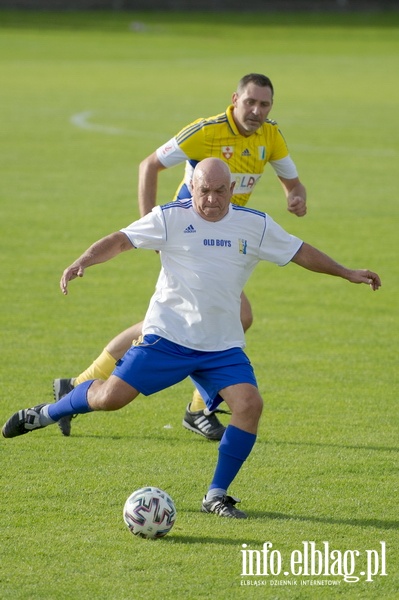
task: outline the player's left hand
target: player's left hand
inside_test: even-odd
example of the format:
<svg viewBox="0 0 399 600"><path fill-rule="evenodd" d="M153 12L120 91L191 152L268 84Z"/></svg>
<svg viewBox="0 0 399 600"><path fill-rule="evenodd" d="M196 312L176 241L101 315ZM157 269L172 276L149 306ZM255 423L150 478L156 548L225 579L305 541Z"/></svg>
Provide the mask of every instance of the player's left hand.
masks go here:
<svg viewBox="0 0 399 600"><path fill-rule="evenodd" d="M292 197L288 197L287 202L287 208L290 213L294 214L299 217L305 216L307 211L306 200L300 196L294 196Z"/></svg>
<svg viewBox="0 0 399 600"><path fill-rule="evenodd" d="M361 270L354 270L350 272L350 276L348 278L350 282L355 283L361 283L368 284L373 291L378 290L381 286L381 281L379 275L369 270L363 269Z"/></svg>

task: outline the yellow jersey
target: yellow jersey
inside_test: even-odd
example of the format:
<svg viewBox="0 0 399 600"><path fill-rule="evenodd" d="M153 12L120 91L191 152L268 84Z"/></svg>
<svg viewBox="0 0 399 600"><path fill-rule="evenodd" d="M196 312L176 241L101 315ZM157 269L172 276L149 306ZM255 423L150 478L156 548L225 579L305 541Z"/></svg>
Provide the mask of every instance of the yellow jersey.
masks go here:
<svg viewBox="0 0 399 600"><path fill-rule="evenodd" d="M236 204L243 206L247 203L254 188L263 173L266 164L270 162L277 174L289 179L294 178L298 176L296 168L290 156L286 142L276 122L268 119L252 134L244 137L238 130L233 118L233 108L231 104L224 113L211 117L198 119L185 127L174 137L156 151L159 161L167 168L186 161L186 168L184 178L176 192L175 199L179 199L191 197L191 182L193 170L198 162L208 157L218 157L227 163L232 174L232 181L235 181L234 194L231 201Z"/></svg>

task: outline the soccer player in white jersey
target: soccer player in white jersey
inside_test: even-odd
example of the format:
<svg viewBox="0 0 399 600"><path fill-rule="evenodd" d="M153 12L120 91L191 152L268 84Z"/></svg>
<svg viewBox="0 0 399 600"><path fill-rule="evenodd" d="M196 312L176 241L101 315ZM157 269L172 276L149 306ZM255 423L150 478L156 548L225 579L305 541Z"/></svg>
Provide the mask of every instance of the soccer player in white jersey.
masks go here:
<svg viewBox="0 0 399 600"><path fill-rule="evenodd" d="M198 119L186 126L175 136L141 162L139 172L139 204L141 217L150 212L156 203L158 175L160 171L182 163L186 164L184 177L175 194L175 199L191 198L191 182L194 166L206 157L217 157L228 164L235 186L232 200L235 204L246 205L267 164L272 166L282 186L286 198L288 211L298 216L306 215L306 191L299 179L296 167L290 155L284 138L276 122L268 119L273 103L274 90L271 80L264 75L252 73L243 77L232 96L232 104L222 113L211 117ZM77 384L92 378L106 379L112 371L117 361L141 333L141 322L129 328L111 340L94 362L75 379L55 379L54 384L55 399L59 398ZM185 427L211 440L220 440L225 429L215 414L207 410L200 394L196 391L191 402L186 409L183 421ZM252 323L252 308L244 292L241 301L241 320L245 332ZM70 419L62 419L59 424L64 435L69 435L71 427Z"/></svg>
<svg viewBox="0 0 399 600"><path fill-rule="evenodd" d="M247 280L258 263L264 260L283 266L291 261L309 270L344 278L353 283L366 283L375 291L381 284L379 276L371 271L348 269L313 247L285 231L265 213L237 206L230 202L234 186L228 166L218 158L207 158L196 166L193 179L193 198L155 207L152 212L131 225L96 242L63 272L60 284L62 292L66 295L69 281L83 276L86 268L111 259L121 252L137 248L153 249L160 252L161 272L144 320L142 343L130 347L107 380L91 380L80 384L57 402L18 411L8 419L2 429L4 438L12 438L52 424L64 417L99 410L108 411L123 408L140 394L150 395L190 377L201 392L209 410L214 410L223 399L231 409L231 419L220 442L217 462L212 479L201 506L203 512L231 518L246 518L247 514L236 507L238 499L228 494L228 489L254 446L263 404L251 364L244 351L245 340L240 318L240 295ZM212 285L215 279L221 283L217 286Z"/></svg>

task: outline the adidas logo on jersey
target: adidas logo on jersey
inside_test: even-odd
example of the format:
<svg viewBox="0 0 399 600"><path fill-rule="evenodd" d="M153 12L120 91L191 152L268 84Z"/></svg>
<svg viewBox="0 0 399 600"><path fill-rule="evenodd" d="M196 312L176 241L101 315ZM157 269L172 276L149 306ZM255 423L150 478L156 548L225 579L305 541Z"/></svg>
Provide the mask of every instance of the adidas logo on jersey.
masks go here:
<svg viewBox="0 0 399 600"><path fill-rule="evenodd" d="M251 156L250 151L247 149L245 149L241 154L241 156Z"/></svg>
<svg viewBox="0 0 399 600"><path fill-rule="evenodd" d="M196 231L193 225L191 223L189 226L184 229L184 233L195 233Z"/></svg>

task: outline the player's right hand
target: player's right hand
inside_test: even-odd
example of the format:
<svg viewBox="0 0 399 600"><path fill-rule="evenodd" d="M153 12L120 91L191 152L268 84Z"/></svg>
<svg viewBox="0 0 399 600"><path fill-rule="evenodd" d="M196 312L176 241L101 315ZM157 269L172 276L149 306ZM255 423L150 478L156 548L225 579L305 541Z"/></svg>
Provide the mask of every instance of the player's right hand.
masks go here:
<svg viewBox="0 0 399 600"><path fill-rule="evenodd" d="M60 288L63 294L66 295L68 294L68 282L78 277L83 277L84 273L84 268L79 265L72 265L67 268L64 271L60 281Z"/></svg>

